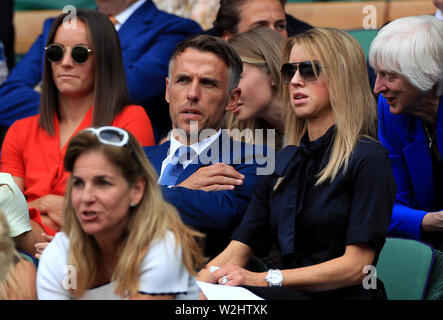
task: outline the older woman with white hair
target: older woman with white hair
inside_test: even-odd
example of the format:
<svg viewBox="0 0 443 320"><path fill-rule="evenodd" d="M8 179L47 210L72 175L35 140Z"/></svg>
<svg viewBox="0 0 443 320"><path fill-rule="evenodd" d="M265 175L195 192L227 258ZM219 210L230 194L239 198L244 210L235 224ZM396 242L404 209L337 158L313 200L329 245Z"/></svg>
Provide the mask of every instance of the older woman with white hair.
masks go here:
<svg viewBox="0 0 443 320"><path fill-rule="evenodd" d="M377 94L381 93L378 104L379 118L379 139L389 152L397 187L396 201L393 211L389 234L426 241L438 248L442 248L443 238L443 162L441 157L443 150L443 22L430 15L400 18L390 23L381 29L372 43L369 53L369 62L376 71L377 75L374 91Z"/></svg>

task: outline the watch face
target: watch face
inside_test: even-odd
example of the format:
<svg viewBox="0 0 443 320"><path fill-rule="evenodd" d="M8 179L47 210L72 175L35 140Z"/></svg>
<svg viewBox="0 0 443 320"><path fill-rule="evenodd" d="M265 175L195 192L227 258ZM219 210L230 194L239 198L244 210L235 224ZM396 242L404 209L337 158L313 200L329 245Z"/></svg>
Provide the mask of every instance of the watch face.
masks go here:
<svg viewBox="0 0 443 320"><path fill-rule="evenodd" d="M280 286L282 282L283 278L283 277L280 271L276 270L270 270L267 275L266 279L271 286Z"/></svg>
<svg viewBox="0 0 443 320"><path fill-rule="evenodd" d="M270 275L270 279L269 280L274 283L276 283L280 281L280 277L279 274L275 273L273 273Z"/></svg>

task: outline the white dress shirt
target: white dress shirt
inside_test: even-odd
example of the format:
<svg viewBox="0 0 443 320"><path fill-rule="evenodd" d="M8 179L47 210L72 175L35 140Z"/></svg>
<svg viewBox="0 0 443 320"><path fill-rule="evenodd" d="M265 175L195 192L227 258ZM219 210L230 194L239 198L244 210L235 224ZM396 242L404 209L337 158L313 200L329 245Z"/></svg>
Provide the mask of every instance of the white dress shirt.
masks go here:
<svg viewBox="0 0 443 320"><path fill-rule="evenodd" d="M219 137L221 133L221 128L217 133L207 138L190 145L189 147L194 151L193 156L189 159L183 162L182 163L184 169ZM160 178L165 168L171 161L174 157L176 150L184 145L181 143L171 134L170 137L170 146L167 157L163 160L162 165Z"/></svg>
<svg viewBox="0 0 443 320"><path fill-rule="evenodd" d="M115 19L118 23L115 24L115 28L118 32L120 28L129 17L147 0L138 0L131 5L127 8L118 14L114 16Z"/></svg>

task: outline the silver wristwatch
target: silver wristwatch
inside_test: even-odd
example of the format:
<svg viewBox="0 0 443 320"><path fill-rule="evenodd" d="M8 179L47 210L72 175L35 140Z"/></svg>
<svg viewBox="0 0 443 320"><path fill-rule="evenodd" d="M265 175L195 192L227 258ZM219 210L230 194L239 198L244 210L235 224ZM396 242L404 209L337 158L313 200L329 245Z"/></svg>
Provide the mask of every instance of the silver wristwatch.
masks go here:
<svg viewBox="0 0 443 320"><path fill-rule="evenodd" d="M265 278L270 287L278 286L281 287L283 282L283 276L280 270L276 269L270 269L267 274Z"/></svg>

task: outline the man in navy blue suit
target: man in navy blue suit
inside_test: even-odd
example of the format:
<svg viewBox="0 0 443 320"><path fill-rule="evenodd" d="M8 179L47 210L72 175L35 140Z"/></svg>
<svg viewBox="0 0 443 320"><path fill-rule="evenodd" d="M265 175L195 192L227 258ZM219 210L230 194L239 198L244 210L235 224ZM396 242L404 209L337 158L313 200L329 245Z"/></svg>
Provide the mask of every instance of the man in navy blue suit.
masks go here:
<svg viewBox="0 0 443 320"><path fill-rule="evenodd" d="M167 68L170 56L176 44L186 38L201 33L201 27L194 21L166 13L157 9L152 0L95 0L98 10L114 18L117 30L120 38L128 88L129 92L134 104L142 105L146 110L152 123L156 140L158 141L167 134L171 127L167 104L164 100L164 79L167 74ZM54 20L52 18L45 21L42 34L38 37L24 58L12 71L9 77L0 88L0 126L4 128L8 127L16 120L38 113L40 95L38 89L42 79L44 51L49 30Z"/></svg>
<svg viewBox="0 0 443 320"><path fill-rule="evenodd" d="M223 129L225 110L232 108L237 104L241 91L237 86L242 72L242 62L233 49L221 38L205 35L201 35L181 42L174 51L169 67L169 75L166 79L166 99L169 104L173 130L169 136L169 140L162 145L144 148L147 155L159 175L159 183L162 187L165 199L177 208L184 222L207 234L206 255L215 256L226 245L233 230L240 221L250 201L252 192L260 174L271 173L273 161L267 161L271 151L267 155L262 144L255 146L233 141Z"/></svg>

